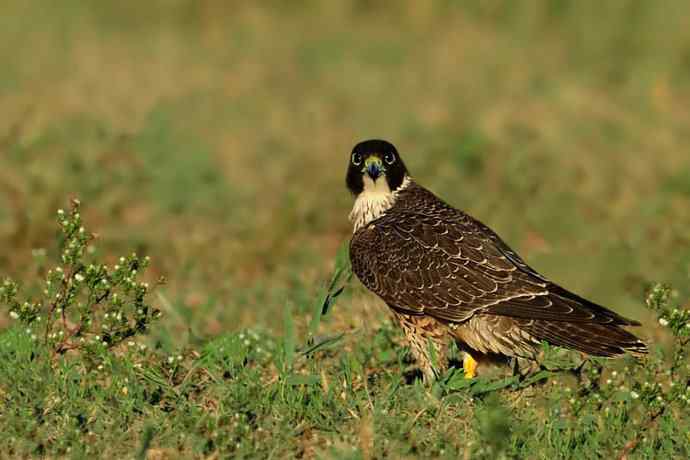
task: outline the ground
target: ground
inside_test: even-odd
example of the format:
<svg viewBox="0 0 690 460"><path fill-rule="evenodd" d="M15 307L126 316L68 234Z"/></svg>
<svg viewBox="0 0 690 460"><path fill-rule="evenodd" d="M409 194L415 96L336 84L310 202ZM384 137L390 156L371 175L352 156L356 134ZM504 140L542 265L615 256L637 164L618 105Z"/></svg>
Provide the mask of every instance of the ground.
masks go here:
<svg viewBox="0 0 690 460"><path fill-rule="evenodd" d="M85 225L98 234L95 256L109 265L133 251L152 257L146 280L167 279L150 297L163 317L130 348L97 355L89 365L78 355L54 361L32 358L49 353L0 307L0 450L10 456L127 456L138 451L151 458L293 457L318 458L444 457L452 458L687 457L690 450L687 404L667 399L683 381L671 382L673 334L644 303L655 281L674 286L668 308L687 306L690 295L690 169L687 128L690 118L690 6L679 0L666 3L541 1L518 5L508 1L430 2L271 2L241 6L220 1L85 2L70 0L54 3L8 0L0 4L0 245L0 277L11 276L35 297L40 277L57 263L55 212L79 196ZM494 228L538 270L572 290L645 324L636 331L651 344L651 358L641 366L630 360L586 364L583 373L545 372L534 381L495 380L467 383L452 371L433 387L424 387L381 302L354 281L317 325L315 315L339 247L349 238L351 198L343 182L350 150L357 141L374 136L394 141L417 181ZM298 353L317 326L315 343L334 338L311 354ZM549 350L555 360L578 359Z"/></svg>

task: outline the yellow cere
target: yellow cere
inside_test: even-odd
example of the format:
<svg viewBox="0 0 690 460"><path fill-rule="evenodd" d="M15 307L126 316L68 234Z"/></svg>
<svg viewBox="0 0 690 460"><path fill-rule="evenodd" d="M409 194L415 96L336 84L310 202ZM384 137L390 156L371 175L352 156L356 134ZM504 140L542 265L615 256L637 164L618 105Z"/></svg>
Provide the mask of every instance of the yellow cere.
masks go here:
<svg viewBox="0 0 690 460"><path fill-rule="evenodd" d="M365 168L372 164L378 164L379 166L383 163L382 162L381 158L377 155L370 155L365 161Z"/></svg>

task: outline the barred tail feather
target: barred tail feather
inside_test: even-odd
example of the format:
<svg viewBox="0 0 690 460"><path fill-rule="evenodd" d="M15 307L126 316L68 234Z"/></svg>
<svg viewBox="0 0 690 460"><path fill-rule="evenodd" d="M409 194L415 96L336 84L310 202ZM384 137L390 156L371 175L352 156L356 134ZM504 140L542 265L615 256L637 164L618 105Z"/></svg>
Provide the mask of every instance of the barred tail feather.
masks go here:
<svg viewBox="0 0 690 460"><path fill-rule="evenodd" d="M534 320L528 325L522 327L538 340L543 340L554 345L577 350L594 356L609 357L616 357L628 353L634 356L642 356L648 352L646 344L629 332L617 325L593 323L581 323L560 321Z"/></svg>

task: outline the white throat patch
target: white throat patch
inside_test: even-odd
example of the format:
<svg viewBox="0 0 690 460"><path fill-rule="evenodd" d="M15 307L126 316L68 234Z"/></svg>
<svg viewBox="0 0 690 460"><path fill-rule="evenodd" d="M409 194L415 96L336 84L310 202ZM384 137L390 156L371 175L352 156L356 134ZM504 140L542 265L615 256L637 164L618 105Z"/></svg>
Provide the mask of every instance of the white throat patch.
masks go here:
<svg viewBox="0 0 690 460"><path fill-rule="evenodd" d="M368 176L364 174L364 190L357 197L349 217L354 226L353 233L379 217L393 206L399 192L403 190L409 185L410 181L409 176L405 176L402 184L395 190L391 191L385 178L374 181Z"/></svg>

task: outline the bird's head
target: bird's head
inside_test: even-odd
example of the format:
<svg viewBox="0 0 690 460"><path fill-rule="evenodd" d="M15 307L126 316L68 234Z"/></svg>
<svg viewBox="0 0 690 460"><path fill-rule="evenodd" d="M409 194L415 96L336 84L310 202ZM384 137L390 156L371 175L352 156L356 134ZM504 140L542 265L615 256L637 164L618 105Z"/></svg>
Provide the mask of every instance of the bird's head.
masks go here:
<svg viewBox="0 0 690 460"><path fill-rule="evenodd" d="M346 180L347 186L352 193L356 196L367 190L379 190L387 188L389 192L398 189L403 183L407 174L407 170L395 147L389 142L382 140L366 140L355 145L350 156Z"/></svg>

